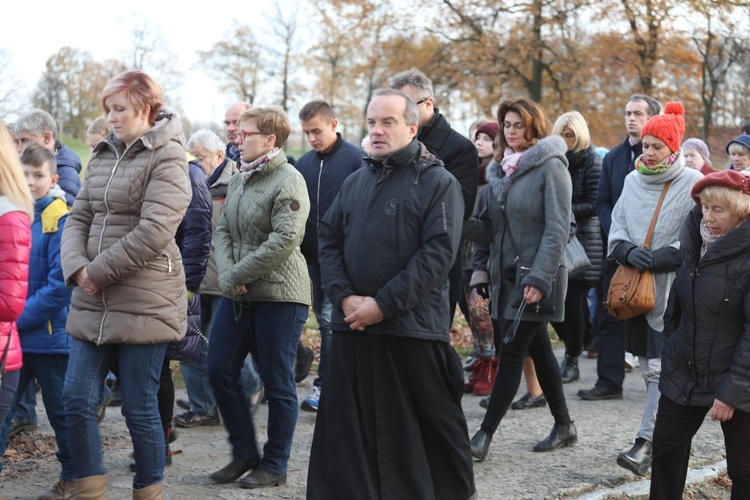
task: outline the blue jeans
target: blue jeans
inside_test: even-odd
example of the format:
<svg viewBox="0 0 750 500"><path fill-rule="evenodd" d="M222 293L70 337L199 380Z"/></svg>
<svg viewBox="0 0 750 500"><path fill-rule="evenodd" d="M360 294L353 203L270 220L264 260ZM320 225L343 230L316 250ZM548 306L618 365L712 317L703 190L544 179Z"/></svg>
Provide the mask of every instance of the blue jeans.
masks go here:
<svg viewBox="0 0 750 500"><path fill-rule="evenodd" d="M13 418L20 422L27 424L37 424L36 405L36 382L32 377L32 379L24 391L17 407Z"/></svg>
<svg viewBox="0 0 750 500"><path fill-rule="evenodd" d="M23 353L23 366L20 372L17 392L2 426L0 433L0 457L5 453L11 422L19 402L25 394L25 389L29 387L35 389L32 383L35 377L41 387L43 400L48 419L54 431L58 448L56 456L62 467L60 479L66 481L74 480L74 467L65 426L65 412L63 404L63 389L68 363L68 354L41 354Z"/></svg>
<svg viewBox="0 0 750 500"><path fill-rule="evenodd" d="M180 362L180 368L185 384L190 404L190 411L195 414L204 415L214 410L216 402L208 380L207 371L208 343L203 341L199 360ZM221 301L222 296L201 295L201 330L210 343L210 337L212 325ZM260 389L260 378L251 360L247 357L241 373L242 384L248 399Z"/></svg>
<svg viewBox="0 0 750 500"><path fill-rule="evenodd" d="M318 367L318 376L314 381L314 385L319 388L322 388L326 368L330 350L331 336L331 319L333 306L329 299L325 294L322 288L320 265L308 263L308 269L312 285L313 304L312 305L318 325L321 338L320 355L320 361Z"/></svg>
<svg viewBox="0 0 750 500"><path fill-rule="evenodd" d="M258 365L268 401L268 438L259 467L274 474L286 473L298 411L294 367L297 346L301 335L301 329L307 317L308 307L302 304L283 302L240 302L224 297L221 302L215 320L208 355L208 375L218 406L228 432L234 460L248 460L258 456L255 432L248 400L244 395L240 379L240 372L248 353L252 354Z"/></svg>
<svg viewBox="0 0 750 500"><path fill-rule="evenodd" d="M4 421L9 412L13 400L15 396L17 386L20 374L20 369L9 371L3 374L2 384L0 384L0 421Z"/></svg>
<svg viewBox="0 0 750 500"><path fill-rule="evenodd" d="M101 439L96 421L96 410L102 398L105 378L114 360L119 358L119 377L122 399L122 413L125 418L133 442L136 471L133 481L133 488L140 489L162 481L165 456L164 434L158 408L157 397L160 373L166 350L167 343L138 345L134 344L105 344L100 346L73 338L71 345L70 358L64 388L64 399L68 435L76 437L70 443L74 461L76 479L105 474L102 459Z"/></svg>

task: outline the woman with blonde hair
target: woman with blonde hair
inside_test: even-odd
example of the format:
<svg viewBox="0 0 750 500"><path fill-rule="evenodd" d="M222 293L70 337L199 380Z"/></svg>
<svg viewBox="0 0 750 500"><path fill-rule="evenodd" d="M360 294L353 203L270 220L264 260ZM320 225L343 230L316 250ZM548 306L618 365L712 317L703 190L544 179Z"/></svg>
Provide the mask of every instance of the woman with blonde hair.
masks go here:
<svg viewBox="0 0 750 500"><path fill-rule="evenodd" d="M572 211L576 224L576 236L583 246L592 264L591 267L569 278L565 304L565 318L563 322L553 322L553 327L565 344L565 357L561 367L563 383L569 383L579 379L578 357L583 349L586 318L589 313L587 295L590 288L596 286L600 278L603 253L603 246L600 226L595 207L595 202L602 164L602 158L592 146L588 127L585 118L577 110L562 114L556 121L551 134L563 137L567 147L568 172L572 182Z"/></svg>
<svg viewBox="0 0 750 500"><path fill-rule="evenodd" d="M23 311L27 297L29 256L31 247L31 233L30 224L33 219L33 201L19 161L16 147L5 125L0 121L0 381L0 422L4 422L14 397L18 383L22 359L21 347L15 322Z"/></svg>
<svg viewBox="0 0 750 500"><path fill-rule="evenodd" d="M74 287L66 331L73 337L64 389L64 402L67 415L66 423L76 467L72 498L105 498L107 479L102 460L101 440L96 421L96 410L102 399L105 377L114 360L118 360L123 413L132 438L136 468L133 483L133 498L161 498L165 451L165 437L158 410L157 395L162 364L168 342L183 339L187 329L187 292L181 254L174 236L192 197L180 118L163 108L163 88L149 75L140 71L128 71L118 75L108 82L101 95L101 104L113 131L93 149L84 184L75 201L62 237L62 269L67 283Z"/></svg>

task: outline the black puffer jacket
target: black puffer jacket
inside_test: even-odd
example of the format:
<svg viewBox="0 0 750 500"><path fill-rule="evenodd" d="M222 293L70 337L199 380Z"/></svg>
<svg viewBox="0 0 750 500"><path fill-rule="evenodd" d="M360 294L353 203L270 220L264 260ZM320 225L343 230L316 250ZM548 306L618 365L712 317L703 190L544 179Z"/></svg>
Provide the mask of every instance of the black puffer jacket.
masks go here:
<svg viewBox="0 0 750 500"><path fill-rule="evenodd" d="M711 407L715 398L744 412L750 412L750 222L746 221L717 240L700 259L702 241L699 229L702 216L700 207L695 207L688 215L680 235L682 263L677 272L665 318L665 332L669 336L663 349L661 378L659 388L663 395L678 404L688 406Z"/></svg>
<svg viewBox="0 0 750 500"><path fill-rule="evenodd" d="M571 278L592 287L597 285L600 279L603 254L603 244L599 220L596 213L595 201L602 168L602 159L592 146L577 152L568 151L566 155L569 165L568 169L571 177L573 193L572 200L572 211L577 223L577 229L576 236L583 245L592 264L590 268L579 275Z"/></svg>

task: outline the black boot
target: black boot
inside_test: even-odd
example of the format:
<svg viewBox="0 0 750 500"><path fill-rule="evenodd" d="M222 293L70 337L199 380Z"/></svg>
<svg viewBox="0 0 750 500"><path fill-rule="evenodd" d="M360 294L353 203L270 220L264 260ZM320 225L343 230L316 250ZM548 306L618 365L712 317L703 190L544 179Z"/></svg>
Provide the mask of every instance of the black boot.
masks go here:
<svg viewBox="0 0 750 500"><path fill-rule="evenodd" d="M569 424L561 424L555 423L551 432L548 437L538 443L532 450L536 452L545 452L554 450L561 447L573 445L577 440L577 432L574 423L572 422Z"/></svg>
<svg viewBox="0 0 750 500"><path fill-rule="evenodd" d="M566 354L563 362L561 367L561 371L562 383L567 384L579 380L580 376L578 364L578 356L571 357Z"/></svg>
<svg viewBox="0 0 750 500"><path fill-rule="evenodd" d="M637 438L632 448L627 452L620 453L617 458L618 465L629 470L639 476L645 476L651 465L652 459L652 442L646 440L642 438Z"/></svg>
<svg viewBox="0 0 750 500"><path fill-rule="evenodd" d="M488 434L484 431L480 429L474 436L470 441L471 451L472 456L480 461L485 459L492 439L492 436Z"/></svg>

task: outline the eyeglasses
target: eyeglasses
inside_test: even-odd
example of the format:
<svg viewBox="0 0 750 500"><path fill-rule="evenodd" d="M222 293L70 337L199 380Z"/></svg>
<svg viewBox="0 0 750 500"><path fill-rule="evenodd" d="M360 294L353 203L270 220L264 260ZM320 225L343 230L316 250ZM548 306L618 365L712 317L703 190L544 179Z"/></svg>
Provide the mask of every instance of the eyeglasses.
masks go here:
<svg viewBox="0 0 750 500"><path fill-rule="evenodd" d="M502 125L503 129L507 130L513 128L520 132L522 130L526 127L525 123L521 122L513 123L507 122L503 122Z"/></svg>
<svg viewBox="0 0 750 500"><path fill-rule="evenodd" d="M564 139L569 140L575 140L576 138L575 134L573 133L563 133L562 136Z"/></svg>
<svg viewBox="0 0 750 500"><path fill-rule="evenodd" d="M258 131L239 131L238 133L238 137L240 140L240 142L244 142L247 138L248 137L255 135L269 135L269 134Z"/></svg>
<svg viewBox="0 0 750 500"><path fill-rule="evenodd" d="M429 99L430 99L430 96L429 96L415 102L417 106L424 103L425 102Z"/></svg>

